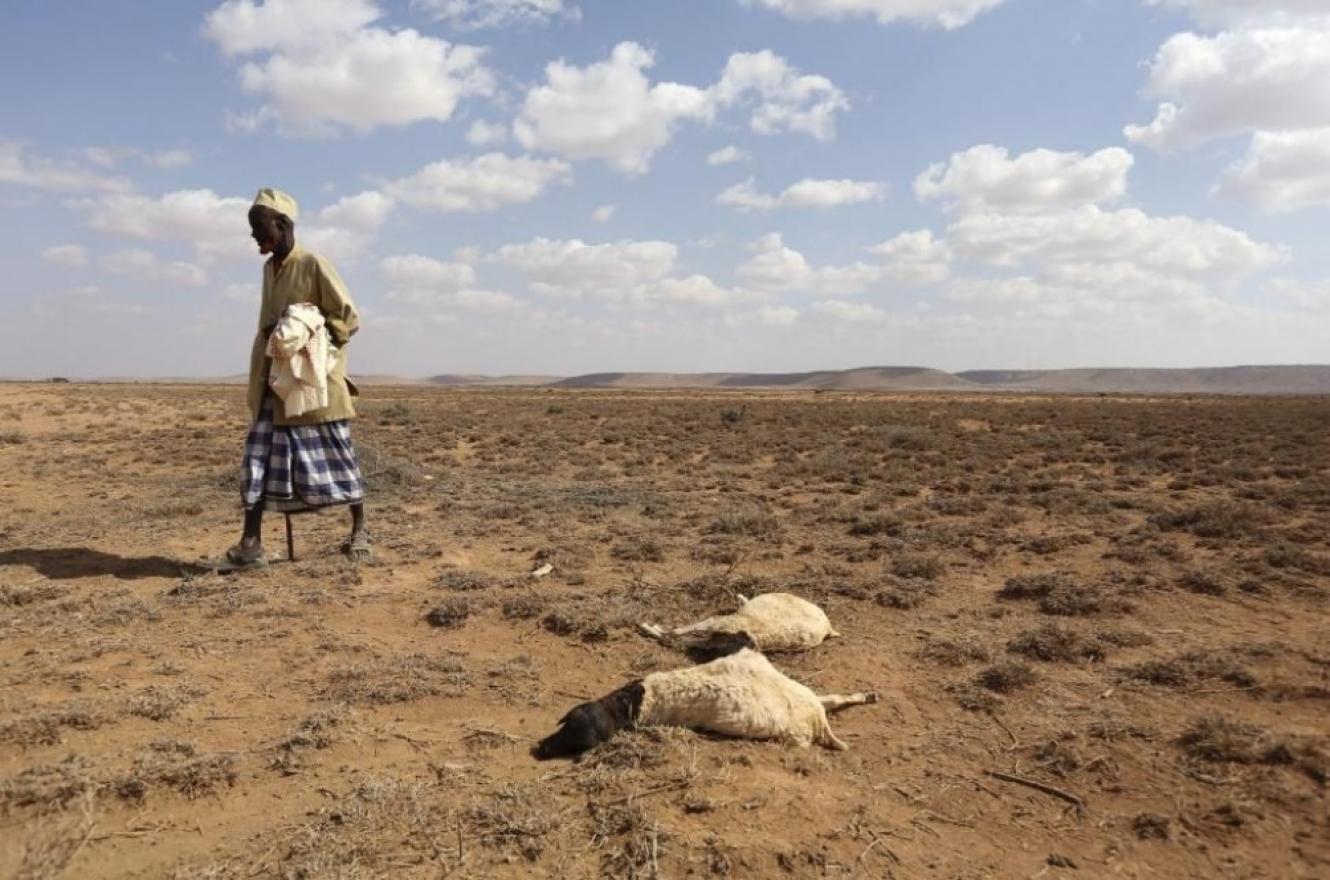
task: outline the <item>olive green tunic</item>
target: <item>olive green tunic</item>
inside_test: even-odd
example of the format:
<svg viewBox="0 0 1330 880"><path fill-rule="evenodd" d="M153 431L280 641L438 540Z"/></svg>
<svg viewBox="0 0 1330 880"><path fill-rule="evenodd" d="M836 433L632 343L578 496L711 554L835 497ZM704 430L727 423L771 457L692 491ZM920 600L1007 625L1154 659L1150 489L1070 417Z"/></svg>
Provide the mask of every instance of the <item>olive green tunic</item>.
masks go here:
<svg viewBox="0 0 1330 880"><path fill-rule="evenodd" d="M305 413L298 417L286 417L281 399L273 395L273 415L275 425L308 425L355 418L353 399L359 392L346 376L346 343L359 327L358 313L343 282L329 261L295 244L278 272L274 272L274 261L271 257L264 266L259 326L252 349L248 385L248 404L253 417L257 418L265 391L271 359L266 356L268 334L281 319L287 307L295 303L310 303L318 307L324 316L331 341L337 348L333 368L328 377L329 402L327 407Z"/></svg>

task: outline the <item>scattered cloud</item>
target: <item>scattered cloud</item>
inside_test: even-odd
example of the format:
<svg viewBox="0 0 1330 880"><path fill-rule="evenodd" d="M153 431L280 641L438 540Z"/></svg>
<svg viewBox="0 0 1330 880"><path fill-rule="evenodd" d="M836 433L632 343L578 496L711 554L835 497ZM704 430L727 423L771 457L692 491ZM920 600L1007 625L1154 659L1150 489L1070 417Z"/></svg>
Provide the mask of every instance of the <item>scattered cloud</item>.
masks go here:
<svg viewBox="0 0 1330 880"><path fill-rule="evenodd" d="M758 308L757 315L759 322L771 326L793 326L798 320L800 312L791 306L779 305L769 305Z"/></svg>
<svg viewBox="0 0 1330 880"><path fill-rule="evenodd" d="M428 210L471 212L492 211L508 204L531 202L551 185L569 183L572 178L570 165L557 159L536 159L525 156L512 157L499 153L489 153L472 159L444 160L429 164L412 176L389 182L385 188L387 192L407 204Z"/></svg>
<svg viewBox="0 0 1330 880"><path fill-rule="evenodd" d="M193 154L187 149L174 149L154 152L134 147L88 147L81 152L86 161L104 168L114 167L130 159L138 159L145 163L164 170L185 167L193 163Z"/></svg>
<svg viewBox="0 0 1330 880"><path fill-rule="evenodd" d="M777 196L756 191L753 177L727 189L718 195L717 202L744 211L771 210L781 208L830 208L846 205L880 200L886 197L887 189L885 184L869 181L804 179L788 187Z"/></svg>
<svg viewBox="0 0 1330 880"><path fill-rule="evenodd" d="M836 113L849 110L850 104L843 92L824 76L803 74L781 57L768 50L750 53L736 53L730 56L720 79L710 90L713 99L720 108L735 105L751 107L750 126L758 134L770 135L786 132L805 134L821 141L834 140Z"/></svg>
<svg viewBox="0 0 1330 880"><path fill-rule="evenodd" d="M796 19L827 19L838 20L847 18L870 17L885 25L899 21L920 25L940 27L950 30L964 26L981 13L1000 5L1004 0L740 0L746 6L760 6Z"/></svg>
<svg viewBox="0 0 1330 880"><path fill-rule="evenodd" d="M909 284L924 284L940 282L949 276L952 251L945 241L937 239L929 229L902 233L869 249L879 259L883 278Z"/></svg>
<svg viewBox="0 0 1330 880"><path fill-rule="evenodd" d="M249 0L229 0L207 15L203 32L229 56L258 54L265 57L244 63L239 70L241 88L267 101L256 111L232 119L238 129L255 129L271 123L285 133L326 136L345 128L364 133L380 126L402 126L425 120L447 121L463 98L494 93L493 74L482 64L483 48L453 44L409 29L391 30L370 25L382 15L376 5L366 0L267 0L259 6Z"/></svg>
<svg viewBox="0 0 1330 880"><path fill-rule="evenodd" d="M250 206L250 200L236 197L222 197L209 189L173 191L157 198L136 194L113 194L75 201L73 205L85 215L86 226L97 231L135 239L181 241L192 245L201 260L206 262L222 257L237 258L255 253L245 218Z"/></svg>
<svg viewBox="0 0 1330 880"><path fill-rule="evenodd" d="M135 249L112 252L103 258L102 265L110 272L142 281L169 285L198 287L207 282L206 272L198 266L191 263L175 261L171 262L163 261L147 250Z"/></svg>
<svg viewBox="0 0 1330 880"><path fill-rule="evenodd" d="M607 223L612 219L617 209L615 205L611 204L603 204L594 209L591 215L592 220L598 223Z"/></svg>
<svg viewBox="0 0 1330 880"><path fill-rule="evenodd" d="M1213 221L1199 220L1187 216L1153 217L1133 208L1109 212L1094 205L1073 210L1039 215L972 214L960 218L948 228L947 242L960 257L997 267L1046 266L1061 264L1114 264L1133 265L1161 273L1194 276L1220 276L1254 272L1281 263L1290 256L1285 248L1256 242L1246 234Z"/></svg>
<svg viewBox="0 0 1330 880"><path fill-rule="evenodd" d="M1226 26L1259 23L1290 23L1330 18L1330 11L1323 0L1280 0L1276 3L1271 0L1145 0L1149 5L1176 9L1187 12L1203 25Z"/></svg>
<svg viewBox="0 0 1330 880"><path fill-rule="evenodd" d="M707 156L706 161L708 165L713 166L724 165L746 160L750 158L748 153L733 145L730 145L712 152Z"/></svg>
<svg viewBox="0 0 1330 880"><path fill-rule="evenodd" d="M826 77L804 74L770 51L731 54L718 82L705 88L673 82L651 83L646 74L656 61L653 53L635 42L618 43L608 59L580 69L560 59L547 66L545 83L530 89L514 126L516 137L527 149L556 153L571 159L599 159L630 175L646 172L653 155L671 141L678 126L688 120L711 122L719 111L737 107L749 110L751 128L760 134L802 133L824 141L834 137L836 114L850 107L845 95Z"/></svg>
<svg viewBox="0 0 1330 880"><path fill-rule="evenodd" d="M1181 32L1163 43L1151 65L1147 94L1161 100L1154 120L1144 125L1129 125L1123 130L1129 140L1162 151L1184 149L1217 138L1255 130L1271 131L1300 130L1330 126L1330 27L1290 26L1274 28L1243 28L1207 36Z"/></svg>
<svg viewBox="0 0 1330 880"><path fill-rule="evenodd" d="M861 323L883 321L887 316L886 312L880 308L866 303L837 300L820 300L813 303L812 310L817 313L847 323Z"/></svg>
<svg viewBox="0 0 1330 880"><path fill-rule="evenodd" d="M437 19L462 30L499 27L520 24L543 24L556 17L580 18L581 13L578 7L562 0L412 0L412 6L422 9Z"/></svg>
<svg viewBox="0 0 1330 880"><path fill-rule="evenodd" d="M1216 188L1217 194L1247 202L1269 212L1287 212L1309 207L1330 205L1330 127L1300 131L1282 132L1257 132L1253 137L1246 156L1227 170Z"/></svg>
<svg viewBox="0 0 1330 880"><path fill-rule="evenodd" d="M768 233L749 244L750 258L735 269L735 277L745 287L757 293L798 292L810 295L842 296L858 293L875 283L882 276L879 267L860 262L845 266L830 266L813 268L801 252L787 246L779 233Z"/></svg>
<svg viewBox="0 0 1330 880"><path fill-rule="evenodd" d="M502 311L516 308L520 303L515 297L503 292L478 288L476 268L464 262L445 262L417 254L389 256L380 262L380 271L392 286L386 295L389 300L430 309L447 308L477 311Z"/></svg>
<svg viewBox="0 0 1330 880"><path fill-rule="evenodd" d="M45 191L66 192L94 191L113 192L128 191L133 187L128 180L107 176L76 162L54 160L33 154L21 141L0 139L0 185L11 184Z"/></svg>
<svg viewBox="0 0 1330 880"><path fill-rule="evenodd" d="M921 200L939 200L960 211L1041 212L1116 201L1125 193L1127 176L1134 160L1130 153L1120 148L1107 148L1089 155L1038 149L1013 157L1002 147L984 144L953 154L947 162L933 164L915 180L915 193Z"/></svg>
<svg viewBox="0 0 1330 880"><path fill-rule="evenodd" d="M41 252L41 257L44 261L58 265L76 268L85 266L88 262L87 251L84 246L76 244L66 244L47 248Z"/></svg>
<svg viewBox="0 0 1330 880"><path fill-rule="evenodd" d="M504 245L490 258L523 274L534 291L546 295L575 298L586 296L613 301L628 301L644 299L649 285L667 278L674 271L679 249L671 242L625 240L591 245L578 239L558 240L538 238L528 243Z"/></svg>
<svg viewBox="0 0 1330 880"><path fill-rule="evenodd" d="M482 120L476 120L468 129L465 138L468 143L474 146L483 147L495 146L504 142L508 139L509 133L507 126Z"/></svg>
<svg viewBox="0 0 1330 880"><path fill-rule="evenodd" d="M346 197L314 214L311 218L297 226L297 239L304 245L336 261L353 261L362 256L372 245L394 206L393 198L376 191L367 191Z"/></svg>
<svg viewBox="0 0 1330 880"><path fill-rule="evenodd" d="M644 72L654 65L654 54L634 42L617 44L608 59L579 69L559 59L546 67L546 82L529 90L514 128L517 139L528 149L552 152L573 159L600 159L628 174L645 172L653 154L670 141L676 126L681 120L706 118L712 111L706 90L667 81L651 85Z"/></svg>

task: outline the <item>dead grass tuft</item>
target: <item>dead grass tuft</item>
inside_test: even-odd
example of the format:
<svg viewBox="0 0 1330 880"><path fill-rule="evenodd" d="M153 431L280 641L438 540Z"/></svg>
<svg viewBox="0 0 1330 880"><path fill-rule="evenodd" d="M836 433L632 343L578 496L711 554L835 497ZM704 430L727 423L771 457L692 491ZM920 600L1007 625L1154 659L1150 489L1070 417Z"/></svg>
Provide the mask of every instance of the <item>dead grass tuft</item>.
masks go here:
<svg viewBox="0 0 1330 880"><path fill-rule="evenodd" d="M1009 651L1043 662L1075 662L1083 660L1098 661L1103 660L1107 652L1106 644L1096 636L1082 633L1051 623L1046 623L1037 628L1024 630L1009 641L1007 647Z"/></svg>
<svg viewBox="0 0 1330 880"><path fill-rule="evenodd" d="M447 599L429 611L425 616L425 620L432 626L450 629L457 629L462 627L474 609L474 604L464 596L456 596Z"/></svg>
<svg viewBox="0 0 1330 880"><path fill-rule="evenodd" d="M1187 688L1206 681L1220 680L1238 687L1248 688L1257 686L1257 677L1229 653L1216 650L1195 650L1169 658L1148 660L1124 669L1126 676L1131 679L1176 688Z"/></svg>
<svg viewBox="0 0 1330 880"><path fill-rule="evenodd" d="M916 651L916 657L938 665L950 667L960 667L970 663L987 661L990 656L989 650L979 642L977 633L969 633L958 637L928 637L923 647Z"/></svg>
<svg viewBox="0 0 1330 880"><path fill-rule="evenodd" d="M981 670L975 677L975 683L981 687L994 692L1005 694L1024 688L1035 682L1039 678L1032 668L1026 664L1015 661L1003 661Z"/></svg>
<svg viewBox="0 0 1330 880"><path fill-rule="evenodd" d="M377 661L334 669L328 674L324 694L329 699L355 705L380 705L417 700L427 696L457 697L464 693L471 685L471 677L458 657L447 654L434 656L418 653L411 653Z"/></svg>

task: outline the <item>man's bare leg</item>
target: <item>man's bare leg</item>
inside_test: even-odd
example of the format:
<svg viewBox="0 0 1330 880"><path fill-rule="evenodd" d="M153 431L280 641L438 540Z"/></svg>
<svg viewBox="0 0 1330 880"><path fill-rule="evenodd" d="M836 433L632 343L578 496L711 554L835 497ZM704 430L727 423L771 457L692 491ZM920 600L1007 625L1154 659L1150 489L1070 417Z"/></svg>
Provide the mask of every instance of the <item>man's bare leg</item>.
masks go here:
<svg viewBox="0 0 1330 880"><path fill-rule="evenodd" d="M344 552L352 556L368 556L369 552L370 539L363 502L357 502L349 505L351 516L351 531L344 545Z"/></svg>
<svg viewBox="0 0 1330 880"><path fill-rule="evenodd" d="M263 507L261 503L254 508L245 510L243 530L240 547L247 552L262 549L262 527Z"/></svg>

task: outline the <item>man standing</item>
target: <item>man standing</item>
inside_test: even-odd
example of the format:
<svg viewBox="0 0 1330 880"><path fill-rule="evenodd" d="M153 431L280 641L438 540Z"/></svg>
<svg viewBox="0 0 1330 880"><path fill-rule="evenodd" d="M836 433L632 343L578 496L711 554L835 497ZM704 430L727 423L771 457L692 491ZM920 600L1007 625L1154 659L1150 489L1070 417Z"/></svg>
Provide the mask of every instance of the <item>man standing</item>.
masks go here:
<svg viewBox="0 0 1330 880"><path fill-rule="evenodd" d="M218 571L231 571L267 565L261 530L263 510L290 511L345 504L351 511L351 531L341 550L353 558L364 558L370 553L370 538L364 514L364 489L350 433L350 421L355 415L352 398L359 394L346 375L345 346L359 326L357 311L340 277L328 261L296 244L293 230L299 209L294 199L280 190L260 189L247 217L260 253L270 255L264 267L259 327L252 350L248 386L248 403L253 420L245 445L241 495L245 513L242 539L222 556L204 564ZM269 338L293 304L313 304L323 317L328 339L327 405L289 417L282 399L269 388Z"/></svg>

